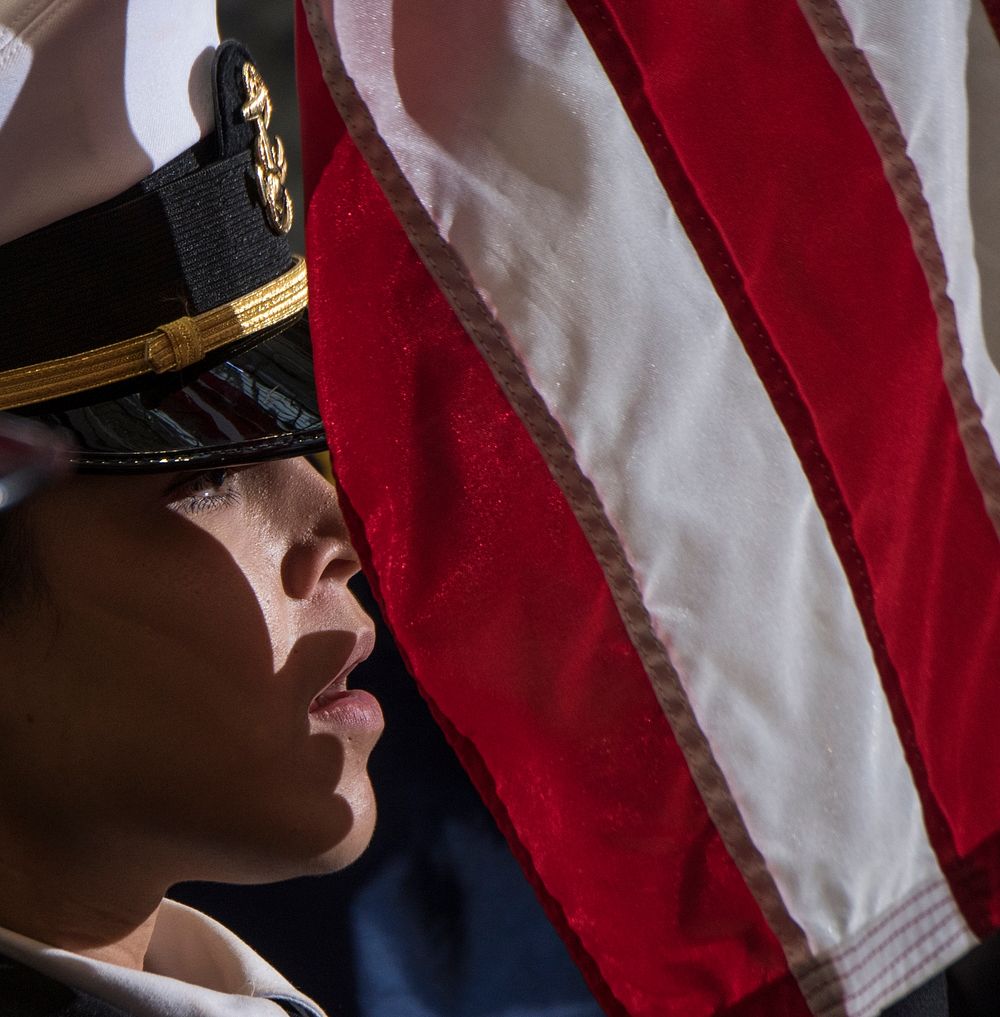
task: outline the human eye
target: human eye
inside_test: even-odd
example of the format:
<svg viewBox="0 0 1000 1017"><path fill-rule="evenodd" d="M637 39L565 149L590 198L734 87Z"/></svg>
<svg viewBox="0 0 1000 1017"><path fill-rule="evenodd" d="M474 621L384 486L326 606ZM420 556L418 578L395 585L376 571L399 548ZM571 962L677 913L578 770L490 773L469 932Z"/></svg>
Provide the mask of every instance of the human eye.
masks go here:
<svg viewBox="0 0 1000 1017"><path fill-rule="evenodd" d="M239 494L234 485L234 471L224 468L217 468L190 474L183 474L168 490L168 498L170 506L190 515L236 503L239 499Z"/></svg>

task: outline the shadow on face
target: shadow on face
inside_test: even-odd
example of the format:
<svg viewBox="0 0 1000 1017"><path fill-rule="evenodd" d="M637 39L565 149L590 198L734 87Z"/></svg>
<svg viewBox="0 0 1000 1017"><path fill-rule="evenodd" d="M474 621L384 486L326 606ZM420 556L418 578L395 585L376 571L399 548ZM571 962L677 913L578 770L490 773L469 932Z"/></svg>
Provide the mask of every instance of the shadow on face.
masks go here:
<svg viewBox="0 0 1000 1017"><path fill-rule="evenodd" d="M265 463L217 475L72 478L39 496L26 515L34 566L45 586L36 606L0 627L0 742L0 810L5 848L114 858L119 866L139 868L167 884L184 879L263 881L341 867L365 849L374 821L374 803L365 763L381 729L371 711L344 709L319 717L309 708L317 694L371 647L371 624L345 586L358 567L331 487L304 461Z"/></svg>

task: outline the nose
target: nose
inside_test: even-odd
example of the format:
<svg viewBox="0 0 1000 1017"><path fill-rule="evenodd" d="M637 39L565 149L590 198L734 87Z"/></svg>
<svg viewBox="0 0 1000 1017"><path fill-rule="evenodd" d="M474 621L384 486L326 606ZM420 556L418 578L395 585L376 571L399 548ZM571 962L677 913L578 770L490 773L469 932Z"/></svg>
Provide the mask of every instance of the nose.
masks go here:
<svg viewBox="0 0 1000 1017"><path fill-rule="evenodd" d="M293 599L307 600L320 593L330 584L343 585L360 570L360 562L350 540L334 487L303 458L288 462L290 476L285 495L291 502L302 524L295 527L298 534L289 547L282 563L282 583L286 594Z"/></svg>

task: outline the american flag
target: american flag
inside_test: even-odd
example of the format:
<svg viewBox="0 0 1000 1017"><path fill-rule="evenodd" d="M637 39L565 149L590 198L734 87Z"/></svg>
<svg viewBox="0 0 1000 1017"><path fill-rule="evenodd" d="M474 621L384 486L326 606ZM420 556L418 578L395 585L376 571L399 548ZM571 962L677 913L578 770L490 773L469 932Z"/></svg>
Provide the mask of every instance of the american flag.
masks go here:
<svg viewBox="0 0 1000 1017"><path fill-rule="evenodd" d="M980 0L697 2L693 0L302 0L299 30L312 329L335 470L368 573L410 669L608 1014L725 1017L874 1015L955 960L1000 925L1000 791L995 744L1000 704L1000 470L993 450L1000 423L1000 48Z"/></svg>

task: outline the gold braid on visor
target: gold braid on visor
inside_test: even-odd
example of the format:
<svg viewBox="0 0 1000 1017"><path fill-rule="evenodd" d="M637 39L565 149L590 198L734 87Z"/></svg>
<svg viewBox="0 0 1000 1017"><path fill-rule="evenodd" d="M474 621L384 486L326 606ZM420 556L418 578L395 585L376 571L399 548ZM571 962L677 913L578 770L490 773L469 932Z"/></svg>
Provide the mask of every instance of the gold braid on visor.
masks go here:
<svg viewBox="0 0 1000 1017"><path fill-rule="evenodd" d="M198 362L213 351L291 318L307 306L307 283L305 259L297 255L291 269L264 285L232 301L191 317L181 317L145 334L89 351L0 373L0 410L12 409L63 397L149 374L181 370Z"/></svg>

